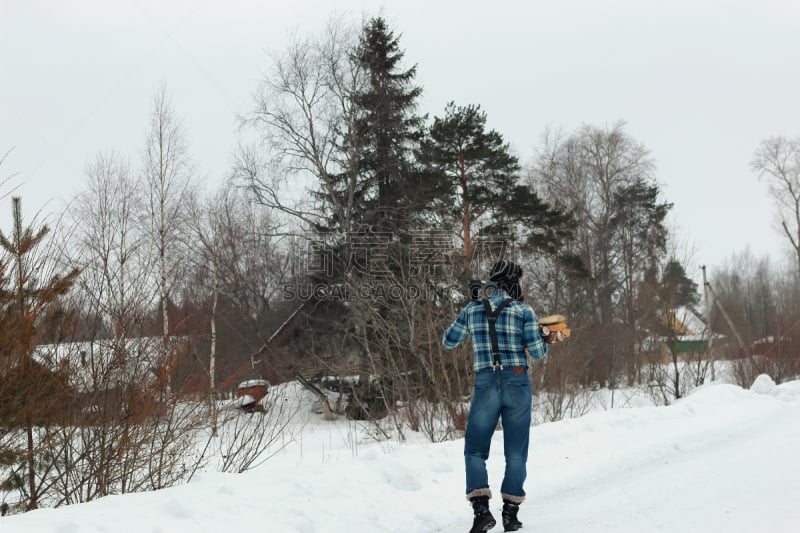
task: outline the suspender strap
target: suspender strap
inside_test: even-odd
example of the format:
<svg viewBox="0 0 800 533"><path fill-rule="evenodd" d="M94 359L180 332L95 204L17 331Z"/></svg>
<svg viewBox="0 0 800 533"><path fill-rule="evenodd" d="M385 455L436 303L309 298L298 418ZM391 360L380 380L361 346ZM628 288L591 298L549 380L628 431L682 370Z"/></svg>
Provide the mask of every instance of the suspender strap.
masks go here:
<svg viewBox="0 0 800 533"><path fill-rule="evenodd" d="M504 300L498 305L496 309L492 310L491 305L488 299L484 298L482 300L486 313L489 326L489 331L491 340L495 366L499 365L502 370L502 363L500 357L499 343L496 328L496 322L500 313L513 299L509 298Z"/></svg>

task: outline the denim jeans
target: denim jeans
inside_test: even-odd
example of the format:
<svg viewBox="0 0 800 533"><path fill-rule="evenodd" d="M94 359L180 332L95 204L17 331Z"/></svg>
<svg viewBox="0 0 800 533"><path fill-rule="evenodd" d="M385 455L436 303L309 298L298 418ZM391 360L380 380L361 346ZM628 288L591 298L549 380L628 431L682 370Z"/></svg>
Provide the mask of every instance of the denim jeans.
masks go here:
<svg viewBox="0 0 800 533"><path fill-rule="evenodd" d="M501 489L503 494L521 497L525 496L523 485L526 478L526 465L529 442L532 397L530 381L526 369L506 366L502 369L482 369L476 373L472 400L466 428L464 453L465 457L467 494L477 489L489 488L486 460L489 456L491 440L499 419L502 418L502 424L504 441L505 473Z"/></svg>

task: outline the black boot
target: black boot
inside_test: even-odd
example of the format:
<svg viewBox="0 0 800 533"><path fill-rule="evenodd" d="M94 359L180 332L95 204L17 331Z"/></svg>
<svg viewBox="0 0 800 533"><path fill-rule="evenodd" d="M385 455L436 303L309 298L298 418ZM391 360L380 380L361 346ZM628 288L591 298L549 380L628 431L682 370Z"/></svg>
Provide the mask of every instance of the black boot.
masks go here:
<svg viewBox="0 0 800 533"><path fill-rule="evenodd" d="M504 503L502 513L502 520L505 532L516 531L522 527L522 523L517 519L517 513L520 505L509 500L504 500Z"/></svg>
<svg viewBox="0 0 800 533"><path fill-rule="evenodd" d="M469 533L481 533L489 530L497 524L489 509L489 496L477 496L470 498L474 513L474 520L472 528Z"/></svg>

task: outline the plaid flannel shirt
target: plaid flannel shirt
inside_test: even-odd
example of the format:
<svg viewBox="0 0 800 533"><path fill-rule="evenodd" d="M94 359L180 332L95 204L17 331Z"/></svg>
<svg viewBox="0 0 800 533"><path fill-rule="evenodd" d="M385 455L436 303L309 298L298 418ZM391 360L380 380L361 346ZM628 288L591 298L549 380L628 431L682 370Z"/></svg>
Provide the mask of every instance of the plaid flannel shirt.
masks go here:
<svg viewBox="0 0 800 533"><path fill-rule="evenodd" d="M495 323L502 366L527 366L526 347L532 359L537 360L546 356L548 349L541 336L537 316L528 304L514 300L501 311ZM478 300L469 303L445 332L443 338L443 346L448 349L453 349L469 336L472 342L474 359L473 364L474 371L493 367L494 358L487 316L482 301ZM493 309L510 296L506 292L497 290L488 298Z"/></svg>

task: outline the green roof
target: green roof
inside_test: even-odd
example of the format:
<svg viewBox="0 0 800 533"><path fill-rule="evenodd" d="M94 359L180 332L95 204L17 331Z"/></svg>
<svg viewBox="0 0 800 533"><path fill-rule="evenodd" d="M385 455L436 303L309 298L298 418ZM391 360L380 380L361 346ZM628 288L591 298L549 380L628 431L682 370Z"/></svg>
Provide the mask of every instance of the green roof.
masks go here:
<svg viewBox="0 0 800 533"><path fill-rule="evenodd" d="M677 340L673 341L669 341L667 344L672 353L697 353L706 351L708 346L707 340Z"/></svg>

